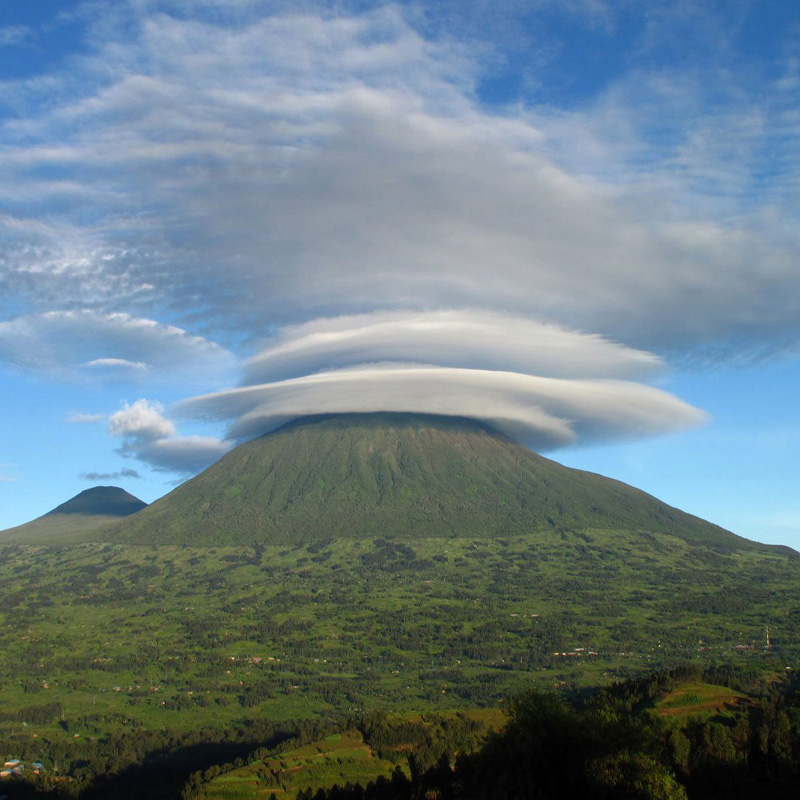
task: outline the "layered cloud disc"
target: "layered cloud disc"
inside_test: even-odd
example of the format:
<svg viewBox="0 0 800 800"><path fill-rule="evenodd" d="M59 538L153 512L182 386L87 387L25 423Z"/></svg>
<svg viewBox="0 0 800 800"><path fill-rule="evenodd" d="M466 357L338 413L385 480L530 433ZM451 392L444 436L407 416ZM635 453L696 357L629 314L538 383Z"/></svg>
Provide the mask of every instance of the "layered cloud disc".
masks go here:
<svg viewBox="0 0 800 800"><path fill-rule="evenodd" d="M679 430L704 422L705 414L661 390L631 382L596 379L566 380L499 371L428 366L381 365L374 367L357 367L234 389L184 401L179 410L210 419L231 419L230 439L246 439L267 432L295 418L308 415L355 412L412 412L462 416L477 419L536 449L549 449L573 444L615 438L632 438Z"/></svg>
<svg viewBox="0 0 800 800"><path fill-rule="evenodd" d="M320 319L279 330L267 347L244 363L243 386L184 401L176 406L179 412L213 421L229 421L228 441L243 440L268 432L295 418L319 414L369 412L411 412L475 418L536 449L551 449L581 442L655 435L696 425L704 420L703 413L665 392L627 378L646 377L664 366L657 356L592 335L506 313L462 309L422 312L396 311Z"/></svg>
<svg viewBox="0 0 800 800"><path fill-rule="evenodd" d="M663 367L661 359L649 353L620 345L598 336L580 333L511 314L471 310L442 310L431 312L385 312L317 320L301 325L286 327L279 334L277 342L246 362L244 384L254 384L282 380L320 371L371 362L425 362L440 366L498 370L555 377L618 378L644 374Z"/></svg>
<svg viewBox="0 0 800 800"><path fill-rule="evenodd" d="M196 421L228 424L225 438L180 435L160 403L140 398L109 417L109 432L122 441L117 453L150 464L154 469L190 473L210 464L239 441L257 437L299 417L339 413L408 412L474 418L538 450L611 439L626 439L680 430L704 422L705 414L665 392L633 380L665 367L659 357L602 338L502 312L456 310L384 312L320 319L278 330L263 350L243 363L242 385L182 401L173 410Z"/></svg>

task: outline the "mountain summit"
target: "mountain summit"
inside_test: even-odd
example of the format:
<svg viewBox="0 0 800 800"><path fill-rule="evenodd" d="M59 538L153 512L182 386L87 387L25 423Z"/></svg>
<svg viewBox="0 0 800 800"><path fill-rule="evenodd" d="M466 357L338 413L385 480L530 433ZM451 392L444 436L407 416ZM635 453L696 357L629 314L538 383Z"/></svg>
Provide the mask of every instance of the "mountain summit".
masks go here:
<svg viewBox="0 0 800 800"><path fill-rule="evenodd" d="M134 516L98 534L105 540L134 543L218 545L264 543L294 543L386 535L413 538L437 536L497 537L546 530L620 529L672 535L738 550L764 547L669 506L621 482L562 466L533 452L480 423L462 418L413 414L377 413L305 417L234 449L208 469Z"/></svg>
<svg viewBox="0 0 800 800"><path fill-rule="evenodd" d="M134 514L144 508L147 504L121 488L110 486L99 486L85 490L46 514L28 523L0 532L0 542L51 543L66 543L75 539L85 539L84 533L109 524L120 518Z"/></svg>
<svg viewBox="0 0 800 800"><path fill-rule="evenodd" d="M121 488L112 486L98 486L83 491L71 499L52 510L44 517L72 514L78 514L90 516L104 516L123 517L131 515L145 508L147 504Z"/></svg>

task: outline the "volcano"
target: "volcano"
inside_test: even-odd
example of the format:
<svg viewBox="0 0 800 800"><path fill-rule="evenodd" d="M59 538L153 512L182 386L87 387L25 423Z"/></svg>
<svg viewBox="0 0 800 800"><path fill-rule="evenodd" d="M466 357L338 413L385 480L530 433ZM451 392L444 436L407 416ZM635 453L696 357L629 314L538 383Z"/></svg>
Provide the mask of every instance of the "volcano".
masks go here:
<svg viewBox="0 0 800 800"><path fill-rule="evenodd" d="M85 533L106 525L120 518L129 516L145 508L147 504L121 488L110 486L99 486L85 490L46 514L28 523L0 532L0 542L53 543L67 543L75 539L83 539Z"/></svg>
<svg viewBox="0 0 800 800"><path fill-rule="evenodd" d="M450 536L497 537L543 531L618 530L663 533L732 550L767 548L674 508L635 488L599 475L568 468L531 451L481 423L464 418L390 413L332 415L302 418L232 450L210 468L131 517L94 535L121 543L220 545L306 543L346 538L403 537L408 539Z"/></svg>

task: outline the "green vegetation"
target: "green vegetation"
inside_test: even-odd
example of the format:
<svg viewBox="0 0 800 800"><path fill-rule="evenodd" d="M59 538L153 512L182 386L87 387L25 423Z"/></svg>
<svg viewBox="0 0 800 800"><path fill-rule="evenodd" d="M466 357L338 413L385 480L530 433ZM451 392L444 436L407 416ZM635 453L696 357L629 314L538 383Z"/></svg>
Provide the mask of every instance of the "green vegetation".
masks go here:
<svg viewBox="0 0 800 800"><path fill-rule="evenodd" d="M184 791L184 797L198 796L228 800L236 798L295 798L297 793L335 785L367 784L378 779L407 778L432 768L443 755L475 751L490 731L502 727L505 721L502 712L472 712L445 713L392 715L377 713L360 715L348 728L349 721L342 722L342 731L300 746L288 742L273 751L260 750L250 754L247 765L237 768L230 764L193 775Z"/></svg>
<svg viewBox="0 0 800 800"><path fill-rule="evenodd" d="M112 530L94 534L94 539L130 543L229 545L295 543L392 535L408 539L453 536L482 539L566 530L615 529L671 534L694 542L739 550L769 550L673 508L630 486L593 474L567 468L540 456L476 422L467 419L405 414L356 414L300 420L239 447L198 476Z"/></svg>
<svg viewBox="0 0 800 800"><path fill-rule="evenodd" d="M222 797L287 797L332 783L377 786L369 797L472 797L465 786L488 786L485 767L502 752L482 760L476 714L533 688L575 698L609 697L604 708L549 700L518 701L509 733L491 739L485 747L512 747L515 739L546 747L526 729L526 703L569 734L563 747L585 746L584 760L569 767L591 796L676 797L709 781L704 752L714 744L734 766L767 765L747 779L779 787L791 784L798 711L785 677L772 689L754 678L734 683L728 666L777 680L800 661L800 559L793 551L750 543L615 481L560 467L469 421L407 415L370 415L304 421L239 448L164 499L108 528L81 529L84 520L106 518L102 504L70 501L72 512L46 515L63 527L46 531L29 527L27 544L0 539L0 748L7 758L45 765L35 780L62 796L99 797L195 797L212 787ZM602 695L588 690L655 671L659 677ZM689 661L714 671L683 675L679 683L667 670ZM731 757L724 730L746 718L749 730L739 730ZM782 742L775 755L765 740Z"/></svg>
<svg viewBox="0 0 800 800"><path fill-rule="evenodd" d="M294 800L298 790L349 783L366 783L383 775L390 776L395 766L391 761L382 759L365 743L361 734L355 729L343 733L333 734L317 742L276 753L248 766L213 777L214 769L206 773L212 780L203 793L205 797L244 798L290 798Z"/></svg>
<svg viewBox="0 0 800 800"><path fill-rule="evenodd" d="M696 714L711 713L718 716L730 716L740 711L742 706L748 704L749 700L747 695L727 687L697 682L687 682L667 694L657 705L658 712L664 716L683 717Z"/></svg>
<svg viewBox="0 0 800 800"><path fill-rule="evenodd" d="M800 642L800 588L797 560L771 552L723 552L670 536L621 531L562 532L500 538L352 539L302 545L210 548L85 544L66 547L0 546L1 623L6 633L0 657L0 749L8 756L40 760L78 790L121 775L159 753L186 768L170 772L185 782L190 772L241 757L271 736L291 737L299 720L333 720L374 710L443 712L493 706L530 685L572 692L693 659L701 663L737 663L757 671L779 672L797 662ZM234 758L218 758L216 746L235 748ZM772 649L765 650L764 627L770 626Z"/></svg>
<svg viewBox="0 0 800 800"><path fill-rule="evenodd" d="M274 797L296 796L300 800L412 800L416 798L447 798L451 800L519 800L538 797L637 798L641 800L708 800L733 796L753 798L795 798L800 787L800 739L798 683L792 675L767 683L751 673L728 669L703 672L697 667L685 666L569 699L550 693L527 691L508 703L509 723L482 742L446 735L419 745L410 741L404 749L408 764L389 773L386 764L372 777L355 779L347 769L337 770L334 753L323 740L284 754L287 759L303 751L308 765L315 754L327 764L315 786L312 767L292 772L289 760L282 762L290 769L274 771L283 749L268 753L254 753L242 769L229 764L218 778L213 770L193 775L182 791L184 800L247 800L270 796L270 786L282 781ZM711 709L678 717L662 714L665 699L676 693L697 691L702 697L725 694L743 701L721 714ZM341 736L352 747L368 748L372 733L367 729L362 739L353 732ZM722 680L740 687L710 685L706 680Z"/></svg>

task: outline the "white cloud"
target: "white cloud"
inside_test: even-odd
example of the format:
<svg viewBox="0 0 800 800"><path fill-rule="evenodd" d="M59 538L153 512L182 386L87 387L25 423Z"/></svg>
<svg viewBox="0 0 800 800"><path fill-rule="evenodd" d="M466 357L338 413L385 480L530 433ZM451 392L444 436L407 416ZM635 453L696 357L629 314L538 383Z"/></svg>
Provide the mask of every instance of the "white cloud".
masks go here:
<svg viewBox="0 0 800 800"><path fill-rule="evenodd" d="M634 438L683 429L704 422L704 414L661 390L619 378L649 376L664 364L650 353L628 348L602 338L498 312L453 310L432 312L386 312L324 319L276 331L272 345L245 363L244 386L184 401L175 407L182 414L215 422L232 420L226 439L180 435L160 404L141 398L110 416L109 432L123 441L118 453L146 462L158 470L197 471L225 453L236 441L260 435L300 416L330 413L389 411L451 415L476 418L539 450L612 438Z"/></svg>
<svg viewBox="0 0 800 800"><path fill-rule="evenodd" d="M26 26L4 26L0 28L0 47L5 46L18 46L28 44L33 39L32 30Z"/></svg>
<svg viewBox="0 0 800 800"><path fill-rule="evenodd" d="M194 473L214 462L230 448L231 444L212 437L190 436L178 436L173 422L165 416L162 404L142 398L131 404L127 404L109 417L109 432L124 441L116 451L123 456L135 458L160 471L173 471L183 473Z"/></svg>
<svg viewBox="0 0 800 800"><path fill-rule="evenodd" d="M87 362L83 366L94 368L106 368L128 370L148 370L148 365L143 362L134 362L126 359L116 358L100 358Z"/></svg>
<svg viewBox="0 0 800 800"><path fill-rule="evenodd" d="M589 377L612 378L646 375L664 366L662 360L649 353L622 346L595 335L590 335L516 316L494 312L467 310L430 312L385 312L318 320L281 329L269 346L246 362L244 384L272 382L315 372L363 363L388 361L436 364L442 366L500 370L554 377Z"/></svg>
<svg viewBox="0 0 800 800"><path fill-rule="evenodd" d="M463 307L507 310L670 355L725 356L748 350L771 353L798 339L800 315L792 299L800 244L794 212L779 193L797 185L799 124L775 85L759 91L714 72L707 80L645 67L616 82L579 111L519 106L494 116L476 104L473 93L483 65L450 38L425 39L394 6L357 15L289 13L268 16L253 6L219 25L203 14L183 18L143 11L135 37L116 41L112 25L97 53L52 84L55 94L28 116L5 123L8 147L0 158L0 186L13 193L25 186L27 200L13 196L7 225L15 228L0 275L1 295L39 304L67 301L184 310L190 322L261 337L272 325L377 309ZM613 22L605 3L595 17ZM149 359L100 353L92 358ZM38 231L27 221L48 218ZM708 105L715 91L723 106Z"/></svg>
<svg viewBox="0 0 800 800"><path fill-rule="evenodd" d="M362 9L361 3L135 0L98 12L86 38L95 50L70 60L70 71L1 87L15 114L2 120L0 236L5 240L0 273L0 356L17 367L69 378L154 381L230 385L233 357L206 336L240 345L268 342L245 366L244 382L258 384L183 405L234 421L232 436L258 431L287 417L330 410L419 410L476 415L548 446L614 436L650 435L699 422L701 414L672 397L628 380L647 376L664 362L750 358L798 348L800 320L796 291L800 239L795 201L800 175L796 66L753 78L722 69L727 30L697 3L687 4L712 44L688 68L665 68L655 55L660 48L684 48L678 16L668 15L669 37L641 37L635 60L601 90L562 107L528 98L494 112L478 102L480 82L500 54L480 39L488 3ZM141 400L111 417L124 453L164 468L202 462L229 445L214 439L179 436L161 408ZM587 30L613 31L621 13L603 0L539 1L537 10L567 8ZM532 5L515 1L492 13L493 34L508 42ZM182 328L156 322L155 318L178 319ZM403 361L404 368L364 366Z"/></svg>
<svg viewBox="0 0 800 800"><path fill-rule="evenodd" d="M538 450L614 438L635 438L685 429L705 422L705 414L659 389L626 381L547 378L500 371L430 367L377 366L338 370L273 383L239 388L191 399L178 405L180 411L208 419L235 419L227 436L232 439L243 439L262 434L300 416L330 413L389 411L439 414L479 419Z"/></svg>
<svg viewBox="0 0 800 800"><path fill-rule="evenodd" d="M269 346L246 362L242 387L187 400L176 406L181 413L209 420L232 420L227 437L236 441L260 435L298 417L317 414L386 411L451 415L477 418L539 450L612 438L650 436L701 424L705 415L665 392L621 378L647 377L664 365L658 357L593 336L509 314L469 310L429 312L387 312L322 319L276 331Z"/></svg>
<svg viewBox="0 0 800 800"><path fill-rule="evenodd" d="M228 351L214 343L177 327L126 314L81 310L77 311L52 311L34 315L22 316L0 323L0 357L23 369L44 371L61 378L76 378L82 376L137 378L137 374L147 373L148 380L173 380L177 372L184 381L205 380L227 374L234 363L234 358Z"/></svg>
<svg viewBox="0 0 800 800"><path fill-rule="evenodd" d="M175 432L175 428L172 422L163 415L163 406L158 403L152 403L143 398L131 404L126 403L122 409L112 414L109 420L109 429L112 435L120 437L130 438L141 441L147 441L172 436Z"/></svg>

